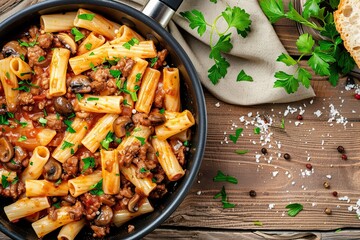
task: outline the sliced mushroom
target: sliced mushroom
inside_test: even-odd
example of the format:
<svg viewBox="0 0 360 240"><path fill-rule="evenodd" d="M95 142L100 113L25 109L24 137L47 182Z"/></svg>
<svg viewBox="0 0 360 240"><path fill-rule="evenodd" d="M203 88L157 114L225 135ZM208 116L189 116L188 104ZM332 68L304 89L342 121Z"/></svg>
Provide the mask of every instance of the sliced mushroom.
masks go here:
<svg viewBox="0 0 360 240"><path fill-rule="evenodd" d="M28 155L26 151L21 147L19 146L17 146L13 149L15 149L15 159L20 161L20 162L25 159Z"/></svg>
<svg viewBox="0 0 360 240"><path fill-rule="evenodd" d="M5 137L4 136L0 138L0 161L4 163L8 162L13 158L14 154L14 149L12 145L9 140Z"/></svg>
<svg viewBox="0 0 360 240"><path fill-rule="evenodd" d="M150 121L152 126L156 126L161 125L164 123L165 123L166 119L165 115L160 113L161 112L159 112L154 111L150 113L148 118Z"/></svg>
<svg viewBox="0 0 360 240"><path fill-rule="evenodd" d="M68 34L64 33L60 33L56 35L59 40L63 45L64 43L65 48L69 49L73 55L74 54L75 54L77 50L77 46L73 38L71 38Z"/></svg>
<svg viewBox="0 0 360 240"><path fill-rule="evenodd" d="M11 161L4 163L3 164L3 165L6 169L14 171L18 171L22 169L22 162L20 160L16 159L12 159Z"/></svg>
<svg viewBox="0 0 360 240"><path fill-rule="evenodd" d="M113 212L111 208L112 207L106 206L108 205L103 205L100 210L101 210L99 215L98 216L94 221L95 225L100 226L104 226L108 225L111 221L113 217Z"/></svg>
<svg viewBox="0 0 360 240"><path fill-rule="evenodd" d="M131 199L129 201L127 207L128 205L128 210L131 212L137 212L138 210L138 203L140 199L140 195L137 193L135 193Z"/></svg>
<svg viewBox="0 0 360 240"><path fill-rule="evenodd" d="M54 107L56 112L63 115L69 115L74 112L73 107L69 100L68 100L64 97L57 97L54 102Z"/></svg>
<svg viewBox="0 0 360 240"><path fill-rule="evenodd" d="M113 125L114 131L116 136L120 138L126 135L126 131L133 126L133 123L130 117L128 116L120 116L114 121Z"/></svg>
<svg viewBox="0 0 360 240"><path fill-rule="evenodd" d="M43 177L47 180L52 181L56 181L61 177L62 171L62 167L60 163L56 160L54 158L50 158L43 168Z"/></svg>
<svg viewBox="0 0 360 240"><path fill-rule="evenodd" d="M27 52L26 48L20 46L19 42L15 41L9 41L2 49L2 55L3 53L4 57L15 56L20 57L21 55L26 56Z"/></svg>
<svg viewBox="0 0 360 240"><path fill-rule="evenodd" d="M91 83L89 77L84 75L78 75L73 77L72 77L69 84L72 91L72 92L79 93L87 93L91 92Z"/></svg>

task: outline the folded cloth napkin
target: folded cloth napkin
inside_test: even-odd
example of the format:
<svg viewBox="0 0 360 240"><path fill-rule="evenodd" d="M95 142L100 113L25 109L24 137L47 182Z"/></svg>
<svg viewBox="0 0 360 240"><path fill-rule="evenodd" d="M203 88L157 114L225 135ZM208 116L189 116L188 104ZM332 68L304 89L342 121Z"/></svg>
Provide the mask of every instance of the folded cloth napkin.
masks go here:
<svg viewBox="0 0 360 240"><path fill-rule="evenodd" d="M228 1L218 0L216 4L209 1L198 1L184 0L179 9L169 24L168 29L188 54L196 69L202 83L214 96L223 101L228 103L242 105L252 105L256 104L288 102L297 101L315 96L314 92L312 88L307 89L301 86L297 92L293 94L287 94L283 88L273 88L275 80L274 75L276 71L284 71L291 74L295 72L295 67L287 67L282 63L276 62L277 57L282 53L287 53L277 36L272 26L263 13L256 0L226 0ZM189 11L196 9L204 13L205 18L208 22L212 22L228 5L232 7L237 6L246 10L250 15L252 21L250 34L245 38L237 35L236 30L232 33L232 39L233 49L224 57L229 61L230 65L228 72L225 78L220 80L218 84L213 85L208 78L208 70L214 63L209 57L210 50L209 43L210 36L208 30L201 38L196 31L190 28L187 20L180 15L180 12ZM11 0L7 2L6 6L15 6L10 2L19 2L21 3L0 17L0 21L28 5L41 1L41 0ZM130 5L140 10L148 0L115 0ZM253 78L253 82L237 82L236 78L241 69Z"/></svg>

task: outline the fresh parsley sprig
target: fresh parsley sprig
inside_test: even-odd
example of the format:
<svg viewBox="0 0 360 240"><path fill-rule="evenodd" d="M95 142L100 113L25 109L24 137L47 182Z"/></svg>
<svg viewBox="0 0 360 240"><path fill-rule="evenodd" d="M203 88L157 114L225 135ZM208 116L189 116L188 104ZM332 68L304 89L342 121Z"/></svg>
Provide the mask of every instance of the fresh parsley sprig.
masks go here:
<svg viewBox="0 0 360 240"><path fill-rule="evenodd" d="M238 180L234 177L229 175L225 175L222 171L218 170L217 174L213 179L214 182L221 182L225 181L230 183L237 184L238 182Z"/></svg>
<svg viewBox="0 0 360 240"><path fill-rule="evenodd" d="M310 86L310 81L312 76L309 71L299 65L300 61L306 56L309 57L307 63L317 75L329 77L329 81L331 85L336 86L340 76L348 73L355 67L355 62L343 46L343 42L339 34L336 29L333 17L333 12L337 7L339 0L331 0L330 2L323 0L307 0L304 4L303 11L299 14L290 1L288 12L284 10L284 5L282 0L260 0L260 5L263 11L266 15L271 23L274 23L281 19L286 18L304 25L318 31L324 40L315 40L312 36L307 33L301 35L296 42L296 47L301 55L296 60L284 53L279 56L277 60L289 66L297 66L295 74L290 74L280 71L275 73L276 80L273 87L283 87L289 94L297 91L300 84L307 88Z"/></svg>
<svg viewBox="0 0 360 240"><path fill-rule="evenodd" d="M230 64L224 56L224 54L229 53L233 46L231 42L232 33L230 32L231 28L235 28L238 34L245 38L250 31L251 22L249 14L243 9L236 6L234 7L227 6L225 10L210 23L205 20L204 14L200 11L195 9L190 11L181 12L180 14L189 21L189 27L193 29L197 28L197 32L201 37L206 31L208 27L210 30L210 44L211 50L209 56L209 58L214 60L214 64L208 71L208 77L214 85L218 83L220 79L225 77L228 71ZM252 77L248 75L242 70L241 70L237 77L236 81L253 81ZM226 30L222 32L217 28L217 24L222 18L227 24ZM216 33L219 37L217 42L214 44L214 36Z"/></svg>

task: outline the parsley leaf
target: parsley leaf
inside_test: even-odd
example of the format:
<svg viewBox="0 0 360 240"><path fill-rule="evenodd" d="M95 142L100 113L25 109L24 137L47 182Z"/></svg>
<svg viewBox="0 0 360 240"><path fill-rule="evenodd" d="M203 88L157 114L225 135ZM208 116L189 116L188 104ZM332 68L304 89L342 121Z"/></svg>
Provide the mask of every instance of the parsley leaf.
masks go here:
<svg viewBox="0 0 360 240"><path fill-rule="evenodd" d="M18 138L18 142L22 142L27 140L27 137L25 136L21 136Z"/></svg>
<svg viewBox="0 0 360 240"><path fill-rule="evenodd" d="M128 42L127 42L123 44L123 48L124 47L129 50L132 49L130 48L136 44L139 44L139 40L135 38L130 39Z"/></svg>
<svg viewBox="0 0 360 240"><path fill-rule="evenodd" d="M285 207L290 210L288 210L288 215L292 217L295 217L299 212L303 210L303 206L301 204L297 203L292 203L294 204L290 204Z"/></svg>
<svg viewBox="0 0 360 240"><path fill-rule="evenodd" d="M104 194L104 192L102 188L103 179L102 179L97 183L95 184L90 187L91 190L89 191L91 194L99 196Z"/></svg>
<svg viewBox="0 0 360 240"><path fill-rule="evenodd" d="M85 100L90 101L97 101L100 99L97 97L89 97Z"/></svg>
<svg viewBox="0 0 360 240"><path fill-rule="evenodd" d="M80 14L79 13L78 18L84 20L92 21L95 16L95 14L88 14L84 13L86 14Z"/></svg>
<svg viewBox="0 0 360 240"><path fill-rule="evenodd" d="M203 13L198 10L194 9L195 10L183 12L179 13L185 18L188 19L189 23L189 27L192 29L198 28L197 31L200 36L201 36L205 33L207 24L204 17Z"/></svg>
<svg viewBox="0 0 360 240"><path fill-rule="evenodd" d="M40 56L38 59L38 62L41 62L45 60L45 57L44 56Z"/></svg>
<svg viewBox="0 0 360 240"><path fill-rule="evenodd" d="M230 6L226 6L228 7L222 13L222 15L227 23L229 27L235 27L239 32L248 31L251 24L250 15L247 13L242 9L238 7L235 7L231 8Z"/></svg>
<svg viewBox="0 0 360 240"><path fill-rule="evenodd" d="M238 182L238 181L235 177L227 175L226 175L222 172L219 170L218 170L217 174L213 179L214 182L221 182L225 181L230 183L237 184Z"/></svg>
<svg viewBox="0 0 360 240"><path fill-rule="evenodd" d="M228 61L224 58L221 57L221 58L215 60L215 64L208 70L208 76L211 81L214 85L218 83L220 79L226 76L228 67L230 67L230 65Z"/></svg>
<svg viewBox="0 0 360 240"><path fill-rule="evenodd" d="M75 42L76 42L84 38L85 37L77 28L73 27L71 30L71 34L73 34L75 38Z"/></svg>
<svg viewBox="0 0 360 240"><path fill-rule="evenodd" d="M8 177L4 175L2 175L1 178L1 183L3 188L7 188L10 184L8 180Z"/></svg>
<svg viewBox="0 0 360 240"><path fill-rule="evenodd" d="M247 81L252 82L253 80L253 78L245 73L244 70L241 70L237 77L237 81Z"/></svg>
<svg viewBox="0 0 360 240"><path fill-rule="evenodd" d="M80 93L76 93L76 97L78 101L80 101L84 98L83 97Z"/></svg>
<svg viewBox="0 0 360 240"><path fill-rule="evenodd" d="M336 60L334 57L329 54L322 52L319 47L316 47L312 55L308 61L308 65L315 71L315 73L321 76L329 76L330 74L330 72L329 67L330 67L329 63L335 62Z"/></svg>
<svg viewBox="0 0 360 240"><path fill-rule="evenodd" d="M221 203L222 201L223 207L224 209L229 208L234 208L235 206L235 204L233 204L229 203L227 199L227 195L225 189L225 187L223 186L220 192L215 195L214 198L214 199L221 198Z"/></svg>
<svg viewBox="0 0 360 240"><path fill-rule="evenodd" d="M249 150L235 150L235 153L240 154L238 155L242 155L245 154L249 152Z"/></svg>
<svg viewBox="0 0 360 240"><path fill-rule="evenodd" d="M236 143L241 134L243 130L243 128L237 128L235 131L235 135L231 135L230 133L229 138L233 143Z"/></svg>
<svg viewBox="0 0 360 240"><path fill-rule="evenodd" d="M74 146L75 146L75 144L65 141L64 142L61 147L60 149L63 150L67 149L65 148L70 148Z"/></svg>
<svg viewBox="0 0 360 240"><path fill-rule="evenodd" d="M292 75L286 73L282 71L280 71L275 73L275 76L277 79L274 84L274 87L283 87L286 91L288 94L296 92L299 86L299 83L297 79Z"/></svg>
<svg viewBox="0 0 360 240"><path fill-rule="evenodd" d="M38 122L43 126L45 126L47 123L47 119L40 117L42 118L39 118Z"/></svg>
<svg viewBox="0 0 360 240"><path fill-rule="evenodd" d="M76 133L76 131L71 127L72 123L72 121L68 120L64 120L64 123L67 127L66 131L70 133Z"/></svg>
<svg viewBox="0 0 360 240"><path fill-rule="evenodd" d="M141 144L142 147L145 143L146 139L142 137L135 136L135 138L139 140Z"/></svg>
<svg viewBox="0 0 360 240"><path fill-rule="evenodd" d="M85 45L85 49L89 51L91 50L92 46L92 44L90 43L86 43Z"/></svg>
<svg viewBox="0 0 360 240"><path fill-rule="evenodd" d="M83 172L84 172L88 169L90 168L94 168L95 166L95 159L92 157L86 157L88 158L83 158L82 160L84 164L82 171Z"/></svg>
<svg viewBox="0 0 360 240"><path fill-rule="evenodd" d="M113 76L115 78L120 78L121 74L121 71L120 70L116 70L110 69L109 71L112 77Z"/></svg>
<svg viewBox="0 0 360 240"><path fill-rule="evenodd" d="M283 18L286 16L284 10L284 8L282 0L260 0L260 7L261 7L263 11L269 19L271 23L274 23Z"/></svg>
<svg viewBox="0 0 360 240"><path fill-rule="evenodd" d="M109 149L109 145L113 140L114 142L114 133L110 131L109 131L106 136L100 143L103 148L107 150Z"/></svg>
<svg viewBox="0 0 360 240"><path fill-rule="evenodd" d="M253 132L255 133L253 134L260 134L261 129L259 127L255 127L257 128L254 128Z"/></svg>
<svg viewBox="0 0 360 240"><path fill-rule="evenodd" d="M277 58L276 62L277 61L282 62L288 66L292 66L297 64L297 61L293 59L290 55L283 53Z"/></svg>
<svg viewBox="0 0 360 240"><path fill-rule="evenodd" d="M151 59L150 60L150 66L153 67L156 63L158 59L158 57L156 57Z"/></svg>

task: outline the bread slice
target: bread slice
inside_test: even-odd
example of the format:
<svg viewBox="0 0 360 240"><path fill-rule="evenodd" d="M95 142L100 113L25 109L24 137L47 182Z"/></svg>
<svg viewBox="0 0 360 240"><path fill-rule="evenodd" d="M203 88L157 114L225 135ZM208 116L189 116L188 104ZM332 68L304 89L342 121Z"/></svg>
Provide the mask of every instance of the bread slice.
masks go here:
<svg viewBox="0 0 360 240"><path fill-rule="evenodd" d="M347 50L351 55L355 61L358 67L360 67L360 0L340 0L338 8L334 13L334 20L337 30L340 34L340 36L343 41L344 45Z"/></svg>

